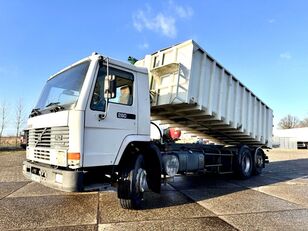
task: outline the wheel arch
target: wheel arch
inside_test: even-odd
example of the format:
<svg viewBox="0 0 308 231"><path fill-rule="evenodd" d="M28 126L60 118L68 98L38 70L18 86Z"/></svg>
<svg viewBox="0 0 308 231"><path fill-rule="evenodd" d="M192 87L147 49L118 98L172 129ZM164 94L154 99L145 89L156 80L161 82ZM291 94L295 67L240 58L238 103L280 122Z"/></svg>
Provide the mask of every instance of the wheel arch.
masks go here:
<svg viewBox="0 0 308 231"><path fill-rule="evenodd" d="M132 160L134 160L137 155L142 154L144 158L147 174L148 185L151 190L155 192L160 193L161 182L162 164L160 151L158 147L153 143L149 141L142 141L132 141L126 144L120 156L118 153L116 162L115 162L119 169L123 168L126 164L130 164Z"/></svg>
<svg viewBox="0 0 308 231"><path fill-rule="evenodd" d="M119 165L120 162L123 156L127 151L130 148L135 147L133 146L138 147L138 144L147 143L151 142L150 141L150 137L145 135L127 135L122 142L120 147L118 151L114 162L113 165Z"/></svg>

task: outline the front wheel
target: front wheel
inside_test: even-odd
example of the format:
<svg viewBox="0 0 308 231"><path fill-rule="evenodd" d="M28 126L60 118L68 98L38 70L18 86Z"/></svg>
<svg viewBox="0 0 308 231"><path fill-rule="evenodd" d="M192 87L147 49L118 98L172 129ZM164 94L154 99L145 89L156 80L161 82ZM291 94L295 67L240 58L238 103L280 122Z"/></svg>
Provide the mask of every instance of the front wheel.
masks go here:
<svg viewBox="0 0 308 231"><path fill-rule="evenodd" d="M147 185L146 178L146 173L143 156L140 154L138 154L127 167L122 170L121 174L121 178L118 184L118 197L120 201L122 208L129 209L139 209L141 205L143 198L143 194Z"/></svg>

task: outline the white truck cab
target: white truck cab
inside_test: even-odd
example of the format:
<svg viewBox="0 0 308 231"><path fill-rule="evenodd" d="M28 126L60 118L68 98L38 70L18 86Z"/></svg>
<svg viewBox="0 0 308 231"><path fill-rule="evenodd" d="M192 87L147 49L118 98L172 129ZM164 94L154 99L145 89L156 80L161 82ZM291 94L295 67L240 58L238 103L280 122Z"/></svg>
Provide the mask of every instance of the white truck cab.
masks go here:
<svg viewBox="0 0 308 231"><path fill-rule="evenodd" d="M143 90L149 87L147 70L123 63L97 54L92 55L66 68L49 78L44 88L39 100L28 121L28 145L26 151L27 160L24 164L24 174L33 180L41 182L56 188L68 191L80 190L83 172L78 170L93 167L118 165L123 152L131 141L150 142L150 101L148 91ZM114 95L106 100L104 84L106 75L114 77Z"/></svg>

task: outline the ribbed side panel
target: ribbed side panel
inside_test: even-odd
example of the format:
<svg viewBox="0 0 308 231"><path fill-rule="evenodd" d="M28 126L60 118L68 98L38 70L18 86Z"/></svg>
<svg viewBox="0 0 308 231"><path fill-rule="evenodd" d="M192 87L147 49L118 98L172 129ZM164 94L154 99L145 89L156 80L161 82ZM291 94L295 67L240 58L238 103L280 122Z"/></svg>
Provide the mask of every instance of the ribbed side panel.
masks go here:
<svg viewBox="0 0 308 231"><path fill-rule="evenodd" d="M203 137L210 137L223 143L228 144L242 144L272 146L272 125L273 113L271 109L266 105L228 71L193 41L188 41L166 49L162 50L147 56L145 60L138 61L137 65L147 67L152 81L151 89L153 96L152 110L151 115L154 120L161 120L161 123L168 124L171 126L178 126L185 130Z"/></svg>

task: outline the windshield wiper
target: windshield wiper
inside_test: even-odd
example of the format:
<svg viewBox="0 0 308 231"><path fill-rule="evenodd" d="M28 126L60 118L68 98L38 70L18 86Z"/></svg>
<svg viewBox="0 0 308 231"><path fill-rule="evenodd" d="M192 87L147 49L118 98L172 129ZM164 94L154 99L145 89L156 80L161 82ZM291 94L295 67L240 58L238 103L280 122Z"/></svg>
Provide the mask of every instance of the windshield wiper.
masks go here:
<svg viewBox="0 0 308 231"><path fill-rule="evenodd" d="M50 103L45 106L46 108L51 106L60 104L60 102L52 102Z"/></svg>
<svg viewBox="0 0 308 231"><path fill-rule="evenodd" d="M34 117L39 115L42 113L38 110L40 110L40 108L36 108L32 109L32 110L29 117Z"/></svg>
<svg viewBox="0 0 308 231"><path fill-rule="evenodd" d="M47 106L46 104L46 108L51 107L53 108L50 109L51 112L57 112L64 109L64 107L60 105L57 105L61 103L59 102L53 102L49 103ZM51 106L55 106L53 107Z"/></svg>

